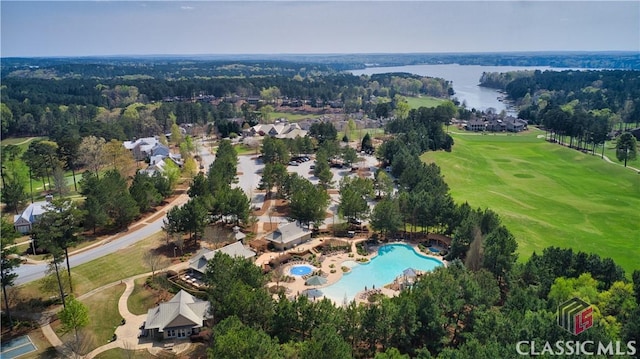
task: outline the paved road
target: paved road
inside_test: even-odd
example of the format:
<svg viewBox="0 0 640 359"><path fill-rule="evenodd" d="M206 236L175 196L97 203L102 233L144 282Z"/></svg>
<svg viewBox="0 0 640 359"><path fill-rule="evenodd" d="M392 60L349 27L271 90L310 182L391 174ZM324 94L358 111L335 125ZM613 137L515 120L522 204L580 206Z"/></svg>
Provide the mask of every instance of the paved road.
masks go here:
<svg viewBox="0 0 640 359"><path fill-rule="evenodd" d="M72 268L91 261L129 246L156 233L161 230L165 216L163 215L152 221L146 221L134 231L111 241L105 241L103 244L90 249L70 256L70 264ZM48 265L47 263L42 263L38 264L22 264L15 272L19 275L15 282L18 285L36 280L45 276ZM175 199L175 200L163 210L165 212L173 206L182 204L186 202L187 196L183 195Z"/></svg>
<svg viewBox="0 0 640 359"><path fill-rule="evenodd" d="M161 230L165 216L163 215L152 221L143 221L141 226L135 225L136 229L112 241L106 241L102 244L87 250L84 250L70 256L70 264L72 268L120 250L152 235ZM247 195L252 195L252 204L261 206L264 199L264 193L254 193L261 179L261 171L264 167L263 163L252 156L239 156L238 170L242 173L236 186L241 187ZM18 276L14 283L18 285L30 282L44 277L49 263L40 263L38 264L23 264L15 271ZM289 166L288 171L296 172L317 184L317 178L309 174L310 167L315 161L309 161L296 166ZM203 165L206 172L216 156L210 154L208 146L201 143L200 150ZM188 199L187 195L182 195L164 208L164 213L174 206L184 204ZM348 170L331 169L334 173L334 181L338 182L343 176L350 175ZM334 214L337 210L337 204L340 196L332 195L332 202L329 209ZM365 156L366 160L361 164L370 167L375 166L375 158L371 156ZM326 218L325 225L331 224L338 218ZM267 216L263 216L263 220L268 221ZM276 217L271 219L275 221Z"/></svg>
<svg viewBox="0 0 640 359"><path fill-rule="evenodd" d="M136 229L125 235L111 241L107 240L103 244L87 250L83 250L78 253L71 253L70 258L70 264L72 268L112 253L129 246L154 234L162 230L163 220L167 217L163 215L152 221L147 220L142 222L142 226L134 225ZM15 281L16 285L27 283L45 277L48 263L40 263L38 264L23 264L14 272L19 275ZM210 153L209 147L200 139L200 154L205 171L208 170L209 165L213 162L214 156ZM163 209L164 214L173 206L185 204L188 197L185 195L181 195Z"/></svg>

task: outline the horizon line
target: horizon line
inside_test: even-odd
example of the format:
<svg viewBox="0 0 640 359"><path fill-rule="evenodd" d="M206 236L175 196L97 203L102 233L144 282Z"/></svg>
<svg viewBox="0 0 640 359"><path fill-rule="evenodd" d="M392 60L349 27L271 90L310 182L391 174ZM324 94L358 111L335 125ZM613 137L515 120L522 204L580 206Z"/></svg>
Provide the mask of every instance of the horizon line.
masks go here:
<svg viewBox="0 0 640 359"><path fill-rule="evenodd" d="M301 53L230 53L204 53L182 54L164 54L160 53L150 54L113 54L91 55L45 55L23 56L0 56L0 59L39 59L52 58L61 59L84 58L105 58L128 57L204 57L208 56L212 57L273 56L320 56L377 55L458 55L487 54L580 54L588 53L591 54L635 54L640 55L640 50L515 50L513 51L454 51L432 52L351 52Z"/></svg>

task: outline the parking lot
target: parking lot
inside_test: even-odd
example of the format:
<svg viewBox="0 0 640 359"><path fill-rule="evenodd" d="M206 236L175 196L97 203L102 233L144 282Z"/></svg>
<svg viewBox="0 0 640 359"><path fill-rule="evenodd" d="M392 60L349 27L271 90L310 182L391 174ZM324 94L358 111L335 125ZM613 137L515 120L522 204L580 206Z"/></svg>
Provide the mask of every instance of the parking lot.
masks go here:
<svg viewBox="0 0 640 359"><path fill-rule="evenodd" d="M264 167L264 163L255 155L244 155L238 156L239 160L238 167L238 181L235 186L242 188L246 194L251 198L251 207L262 207L265 197L264 192L257 192ZM302 177L308 179L314 184L319 184L318 178L314 176L312 166L315 166L315 161L312 155L309 161L300 161L295 165L288 165L287 169L289 173L296 173ZM372 179L377 169L378 160L373 156L369 155L359 155L360 161L354 164L354 167L363 168L368 170L368 176ZM337 189L342 178L346 176L355 176L356 172L352 172L350 168L331 168L333 175L334 189ZM337 214L337 208L340 197L338 193L331 193L331 202L327 211L333 213L335 218L326 218L325 225L331 224L335 221L338 221Z"/></svg>

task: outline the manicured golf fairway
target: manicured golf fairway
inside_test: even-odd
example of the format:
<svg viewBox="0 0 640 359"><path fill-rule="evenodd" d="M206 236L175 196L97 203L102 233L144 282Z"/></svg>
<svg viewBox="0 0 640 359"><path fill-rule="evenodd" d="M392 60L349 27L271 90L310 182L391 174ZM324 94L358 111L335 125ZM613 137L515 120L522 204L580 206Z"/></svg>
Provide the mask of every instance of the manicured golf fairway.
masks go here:
<svg viewBox="0 0 640 359"><path fill-rule="evenodd" d="M640 269L640 174L618 165L607 163L598 156L594 156L546 142L537 136L545 133L535 129L526 134L514 135L492 135L452 134L455 142L452 152L428 152L421 157L424 161L437 163L441 168L453 196L457 202L467 201L472 207L489 208L497 212L518 241L520 260L526 259L535 251L539 253L547 246L567 247L612 258L623 267L628 275L635 269Z"/></svg>

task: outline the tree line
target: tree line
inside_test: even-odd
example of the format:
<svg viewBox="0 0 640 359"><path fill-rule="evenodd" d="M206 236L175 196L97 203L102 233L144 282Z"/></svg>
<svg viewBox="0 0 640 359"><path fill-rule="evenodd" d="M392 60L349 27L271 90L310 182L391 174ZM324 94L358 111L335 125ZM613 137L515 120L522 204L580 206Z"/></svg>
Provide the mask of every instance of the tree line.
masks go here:
<svg viewBox="0 0 640 359"><path fill-rule="evenodd" d="M570 147L595 152L597 146L602 146L603 156L605 141L619 136L624 132L640 125L640 87L638 71L605 70L595 71L543 71L537 70L500 73L484 73L481 79L482 85L503 89L519 108L519 117L528 120L530 124L541 124L547 132L550 141L568 145ZM616 153L618 159L625 162L636 157L637 150L632 137L628 134L622 137Z"/></svg>
<svg viewBox="0 0 640 359"><path fill-rule="evenodd" d="M244 76L223 76L213 77L193 76L168 79L147 75L139 77L118 76L103 78L88 76L61 78L35 78L5 75L0 93L2 116L1 133L3 137L26 136L47 136L57 139L64 137L65 131L74 131L82 137L92 135L109 139L127 140L137 135L154 135L161 131L167 131L172 119L176 123L194 123L202 124L237 117L244 117L246 121L251 121L251 114L260 108L242 109L235 106L234 98L259 97L264 100L264 105L275 105L274 100L295 99L307 102L316 107L328 106L332 102L340 103L346 113L364 112L376 118L376 104L386 102L398 95L427 95L445 98L451 94L451 84L445 80L406 74L391 74L368 76L354 76L350 74L326 71L312 71L313 65L309 64L309 74L284 76L275 68L267 68L271 75L260 76L254 73ZM278 68L290 68L293 72L300 67L282 62ZM268 89L275 89L278 96L274 97ZM230 100L220 102L223 97ZM214 104L211 99L219 99Z"/></svg>
<svg viewBox="0 0 640 359"><path fill-rule="evenodd" d="M603 342L636 340L640 329L635 320L640 314L640 271L633 272L633 281L626 280L622 269L610 260L591 254L553 247L547 248L524 263L516 263L515 246L503 249L507 257L496 256L495 252L503 252L501 245L489 236L482 245L486 254L476 267L458 260L421 277L414 285L392 298L380 297L365 305L358 305L354 302L337 305L328 299L312 300L303 295L291 299L282 294L275 299L265 286L269 279L251 261L219 253L209 262L205 276L215 323L208 355L218 358L254 357L259 358L444 358L517 357L516 344L523 339L540 343L575 340L574 336L556 324L556 312L559 304L578 295L594 307L594 327L582 334L580 339ZM497 271L497 262L506 265Z"/></svg>

